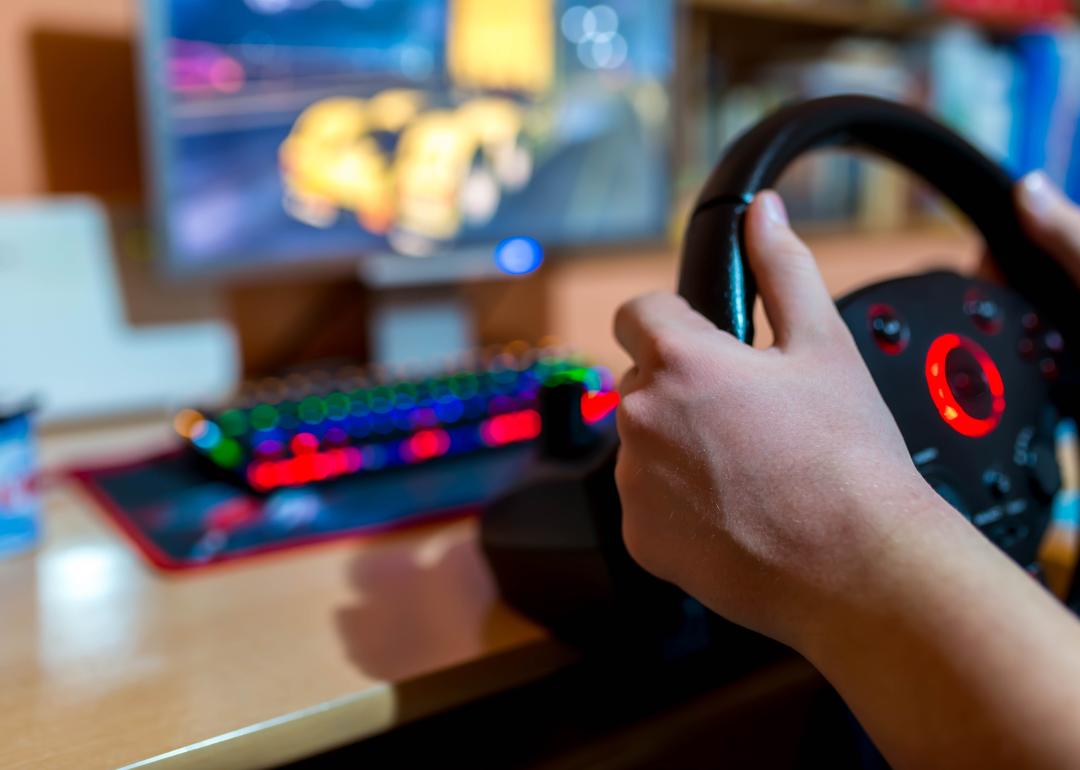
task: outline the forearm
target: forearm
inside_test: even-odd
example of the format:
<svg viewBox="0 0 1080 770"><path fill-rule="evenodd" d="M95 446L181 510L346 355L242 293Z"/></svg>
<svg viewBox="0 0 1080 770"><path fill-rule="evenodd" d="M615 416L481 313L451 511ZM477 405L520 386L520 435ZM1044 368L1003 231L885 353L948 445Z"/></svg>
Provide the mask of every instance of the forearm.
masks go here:
<svg viewBox="0 0 1080 770"><path fill-rule="evenodd" d="M898 768L1049 768L1080 767L1080 626L1052 597L955 514L935 501L924 519L898 529L893 546L870 564L851 601L840 602L836 612L802 650L840 692L891 763Z"/></svg>

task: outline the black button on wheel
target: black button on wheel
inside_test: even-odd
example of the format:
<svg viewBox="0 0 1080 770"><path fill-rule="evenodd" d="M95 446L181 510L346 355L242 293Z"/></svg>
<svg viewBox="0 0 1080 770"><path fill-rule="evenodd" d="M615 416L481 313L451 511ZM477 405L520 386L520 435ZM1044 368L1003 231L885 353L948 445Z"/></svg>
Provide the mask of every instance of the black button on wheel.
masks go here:
<svg viewBox="0 0 1080 770"><path fill-rule="evenodd" d="M894 317L879 316L873 320L872 327L876 337L880 340L889 344L898 344L902 339L903 329L903 325L901 321Z"/></svg>
<svg viewBox="0 0 1080 770"><path fill-rule="evenodd" d="M998 500L1006 498L1012 492L1012 486L1010 478L1000 471L995 469L989 469L983 475L983 482L992 496Z"/></svg>
<svg viewBox="0 0 1080 770"><path fill-rule="evenodd" d="M1000 307L993 300L983 297L972 299L965 303L965 311L972 319L977 327L987 333L994 333L1000 330L1002 323Z"/></svg>
<svg viewBox="0 0 1080 770"><path fill-rule="evenodd" d="M868 316L870 331L878 347L890 355L896 355L903 351L907 344L909 337L909 331L907 325L895 310L889 306L881 304L871 307Z"/></svg>
<svg viewBox="0 0 1080 770"><path fill-rule="evenodd" d="M1044 444L1034 448L1029 453L1029 471L1032 488L1036 495L1044 502L1049 502L1061 488L1061 477L1053 446Z"/></svg>

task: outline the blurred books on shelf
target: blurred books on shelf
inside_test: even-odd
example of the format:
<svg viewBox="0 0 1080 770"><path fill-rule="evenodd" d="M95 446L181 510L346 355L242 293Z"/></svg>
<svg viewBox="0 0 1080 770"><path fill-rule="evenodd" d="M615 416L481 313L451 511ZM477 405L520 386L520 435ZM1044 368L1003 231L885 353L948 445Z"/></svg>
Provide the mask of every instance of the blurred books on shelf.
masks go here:
<svg viewBox="0 0 1080 770"><path fill-rule="evenodd" d="M984 26L1007 30L1035 23L1055 22L1068 17L1073 12L1068 0L686 0L690 6L725 15L825 28L883 32L892 35L916 31L936 22L954 18L970 19Z"/></svg>
<svg viewBox="0 0 1080 770"><path fill-rule="evenodd" d="M1080 28L1072 22L1005 29L952 20L903 36L859 35L789 47L779 56L771 50L751 69L731 67L721 45L708 52L714 60L704 64L704 94L692 108L689 158L681 176L685 204L692 203L693 193L722 152L741 132L784 102L842 93L862 93L905 102L926 108L1016 175L1043 168L1073 198L1080 201ZM854 227L888 231L935 218L941 206L886 163L863 161L852 155L827 150L801 160L783 177L778 185L796 222L814 227ZM1038 6L1011 9L1049 18L1062 12L1049 0ZM949 10L940 2L934 9Z"/></svg>

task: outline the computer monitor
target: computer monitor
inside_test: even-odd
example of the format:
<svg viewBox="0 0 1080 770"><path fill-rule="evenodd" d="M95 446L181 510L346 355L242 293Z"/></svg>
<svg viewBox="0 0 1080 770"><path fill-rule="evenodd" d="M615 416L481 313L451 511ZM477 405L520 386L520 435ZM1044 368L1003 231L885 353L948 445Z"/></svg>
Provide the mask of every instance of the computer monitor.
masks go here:
<svg viewBox="0 0 1080 770"><path fill-rule="evenodd" d="M161 250L172 274L222 276L390 253L444 260L461 250L485 248L516 238L545 247L656 239L664 232L669 212L669 81L673 57L673 0L606 0L598 4L568 0L145 0L145 78L156 215ZM508 272L529 267L528 249L509 252Z"/></svg>

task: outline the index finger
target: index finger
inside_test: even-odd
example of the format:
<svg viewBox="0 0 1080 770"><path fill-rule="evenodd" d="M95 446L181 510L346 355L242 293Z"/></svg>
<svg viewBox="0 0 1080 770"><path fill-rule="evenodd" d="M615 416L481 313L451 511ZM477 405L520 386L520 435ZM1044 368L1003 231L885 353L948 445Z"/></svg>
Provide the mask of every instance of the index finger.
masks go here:
<svg viewBox="0 0 1080 770"><path fill-rule="evenodd" d="M725 335L703 316L691 308L683 297L667 292L654 292L633 299L622 305L616 313L614 324L615 337L638 366L650 366L657 363L658 341L666 336L676 339L713 332L719 337L727 336L734 343L738 344L733 337Z"/></svg>

